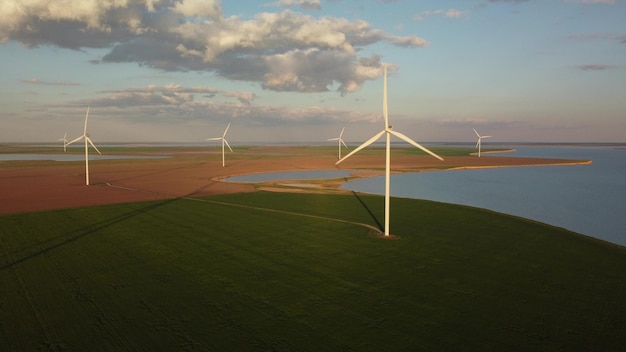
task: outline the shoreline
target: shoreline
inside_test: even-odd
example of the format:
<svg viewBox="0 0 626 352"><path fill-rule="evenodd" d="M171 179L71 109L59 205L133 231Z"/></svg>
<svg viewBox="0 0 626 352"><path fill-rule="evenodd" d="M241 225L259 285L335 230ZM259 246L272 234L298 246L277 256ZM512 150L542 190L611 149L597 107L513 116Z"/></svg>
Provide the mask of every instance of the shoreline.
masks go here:
<svg viewBox="0 0 626 352"><path fill-rule="evenodd" d="M292 193L325 193L319 191L326 191L334 193L348 193L352 192L340 188L344 183L354 180L368 178L385 176L384 172L373 171L369 173L360 170L356 170L340 182L338 178L328 179L296 180L284 179L259 182L225 181L230 176L222 177L219 182L250 184L257 185L259 190L268 191ZM593 163L590 159L585 161L576 161L547 164L543 163L537 164L511 165L470 166L463 166L444 169L429 169L410 171L396 171L392 170L390 174L404 174L428 172L462 171L469 170L526 167L557 166L565 166L588 165ZM264 172L258 172L254 174L261 174Z"/></svg>
<svg viewBox="0 0 626 352"><path fill-rule="evenodd" d="M346 193L338 187L350 179L376 177L384 174L384 150L379 148L365 150L338 166L334 165L337 159L335 148L272 147L264 146L246 148L226 155L226 166L222 167L220 153L213 153L215 148L196 147L192 148L180 148L174 153L168 153L169 158L153 159L134 159L96 160L90 161L90 172L91 186L86 186L84 163L79 162L21 161L0 163L0 194L4 195L0 206L0 215L108 204L206 196L221 194L263 191L287 192ZM573 165L588 164L592 161L533 158L523 158L504 156L479 158L471 155L455 156L444 156L443 162L426 155L408 153L409 148L398 148L392 152L392 173L422 172L527 166ZM293 171L331 170L355 170L347 177L325 180L299 180L295 181L283 180L259 183L238 183L223 181L227 177L246 174ZM163 150L154 150L146 155L161 155ZM297 187L297 183L306 184L305 187Z"/></svg>
<svg viewBox="0 0 626 352"><path fill-rule="evenodd" d="M467 170L481 169L500 168L525 167L529 167L552 166L567 166L584 165L588 165L592 164L592 160L587 160L583 161L576 161L559 163L547 164L540 164L532 165L534 164L520 165L516 165L500 166L496 165L492 166L480 166L472 167L468 166L464 167L459 167L442 170L441 171Z"/></svg>

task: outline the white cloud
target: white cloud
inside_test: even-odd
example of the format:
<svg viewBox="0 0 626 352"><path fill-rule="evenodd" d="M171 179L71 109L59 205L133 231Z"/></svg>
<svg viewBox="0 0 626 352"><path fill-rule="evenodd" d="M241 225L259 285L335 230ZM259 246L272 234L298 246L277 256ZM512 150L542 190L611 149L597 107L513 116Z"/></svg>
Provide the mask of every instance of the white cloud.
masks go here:
<svg viewBox="0 0 626 352"><path fill-rule="evenodd" d="M207 87L186 87L175 84L162 86L152 85L113 91L103 91L99 97L61 104L48 105L36 107L40 115L55 116L79 115L84 112L85 106L91 106L93 112L100 116L99 120L123 120L132 123L148 123L155 122L175 124L181 121L198 120L209 122L219 122L236 120L238 124L251 127L262 126L288 125L292 123L319 124L338 122L371 122L380 120L379 114L367 113L315 106L301 108L273 105L252 104L257 97L254 92L226 92ZM195 99L195 93L209 93L224 97L237 99L240 103L236 104L218 99Z"/></svg>
<svg viewBox="0 0 626 352"><path fill-rule="evenodd" d="M248 20L222 15L221 2L215 0L66 0L62 2L45 0L30 0L27 4L17 0L5 0L0 7L0 41L14 40L31 47L44 44L73 49L92 48L111 48L98 62L132 62L167 71L186 70L211 71L230 79L257 82L267 89L310 92L336 89L343 94L357 91L364 82L359 54L365 47L378 42L388 42L399 47L418 48L428 44L425 39L415 36L396 36L371 27L366 21L324 16L318 18L289 10L273 13L260 13ZM320 1L289 0L278 3L312 7ZM296 57L305 60L311 68L330 70L331 74L294 63ZM459 16L457 11L451 10L442 14L451 17ZM378 78L383 73L378 62Z"/></svg>
<svg viewBox="0 0 626 352"><path fill-rule="evenodd" d="M297 6L304 9L311 10L321 10L321 0L280 0L275 2L264 5L270 7L288 7Z"/></svg>
<svg viewBox="0 0 626 352"><path fill-rule="evenodd" d="M413 16L413 21L422 21L429 17L436 16L442 16L446 18L457 19L455 18L460 18L466 15L466 12L457 9L451 8L447 10L440 9L436 10L427 10Z"/></svg>
<svg viewBox="0 0 626 352"><path fill-rule="evenodd" d="M20 82L24 83L41 85L62 86L77 86L81 85L79 83L71 82L67 82L59 81L55 82L49 81L43 81L36 78L33 78L29 79L21 80Z"/></svg>
<svg viewBox="0 0 626 352"><path fill-rule="evenodd" d="M177 13L181 14L187 17L194 17L212 19L219 19L221 16L221 2L214 0L184 0L186 1L177 2L173 7L173 11Z"/></svg>
<svg viewBox="0 0 626 352"><path fill-rule="evenodd" d="M457 9L448 9L445 14L445 17L450 18L458 18L462 17L463 13L463 12Z"/></svg>
<svg viewBox="0 0 626 352"><path fill-rule="evenodd" d="M233 97L239 100L242 104L247 105L251 105L253 100L256 99L256 94L252 92L228 92L223 94L225 95L223 96L229 97Z"/></svg>

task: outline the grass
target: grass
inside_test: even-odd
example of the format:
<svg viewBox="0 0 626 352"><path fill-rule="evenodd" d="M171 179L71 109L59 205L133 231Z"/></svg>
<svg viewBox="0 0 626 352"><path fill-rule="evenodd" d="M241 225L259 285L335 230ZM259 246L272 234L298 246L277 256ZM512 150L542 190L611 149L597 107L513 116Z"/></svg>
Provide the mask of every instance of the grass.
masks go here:
<svg viewBox="0 0 626 352"><path fill-rule="evenodd" d="M383 198L376 196L257 193L127 204L0 216L0 345L8 351L55 350L148 351L195 350L357 351L446 350L618 350L626 344L626 304L622 298L626 288L626 249L535 222L478 209L410 199L392 199L392 231L400 239L386 240L370 235L367 229L354 224L292 214L298 213L377 225L382 220Z"/></svg>

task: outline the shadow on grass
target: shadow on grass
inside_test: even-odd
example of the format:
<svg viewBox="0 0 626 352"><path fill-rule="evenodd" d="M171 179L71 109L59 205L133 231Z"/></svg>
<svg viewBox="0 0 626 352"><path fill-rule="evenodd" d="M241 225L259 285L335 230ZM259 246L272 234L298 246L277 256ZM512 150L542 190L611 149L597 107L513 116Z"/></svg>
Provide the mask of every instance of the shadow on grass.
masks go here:
<svg viewBox="0 0 626 352"><path fill-rule="evenodd" d="M376 224L379 230L382 232L384 231L383 225L381 224L374 214L361 198L356 191L352 191L352 193L356 198L359 202L365 209L369 215Z"/></svg>
<svg viewBox="0 0 626 352"><path fill-rule="evenodd" d="M43 247L30 254L21 257L14 260L9 252L9 262L0 267L0 272L9 269L16 265L38 257L59 248L106 228L119 223L133 217L144 214L148 212L166 205L179 199L175 198L156 203L152 203L144 208L138 209L125 214L120 215L93 225L71 232L71 233L55 237L42 242L37 243L22 250L22 252L34 247ZM53 242L60 240L57 244Z"/></svg>

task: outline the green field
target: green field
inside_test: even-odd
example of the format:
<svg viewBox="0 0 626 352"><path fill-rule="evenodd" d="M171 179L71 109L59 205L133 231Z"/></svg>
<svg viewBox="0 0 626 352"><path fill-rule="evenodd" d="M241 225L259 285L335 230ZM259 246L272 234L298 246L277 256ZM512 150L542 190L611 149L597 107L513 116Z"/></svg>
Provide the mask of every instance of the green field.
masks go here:
<svg viewBox="0 0 626 352"><path fill-rule="evenodd" d="M7 351L405 351L413 350L518 351L540 350L617 351L626 347L626 249L539 223L472 208L408 199L393 199L391 227L398 239L381 239L353 221L375 225L382 223L383 201L377 196L256 193L126 204L0 216L0 350Z"/></svg>

